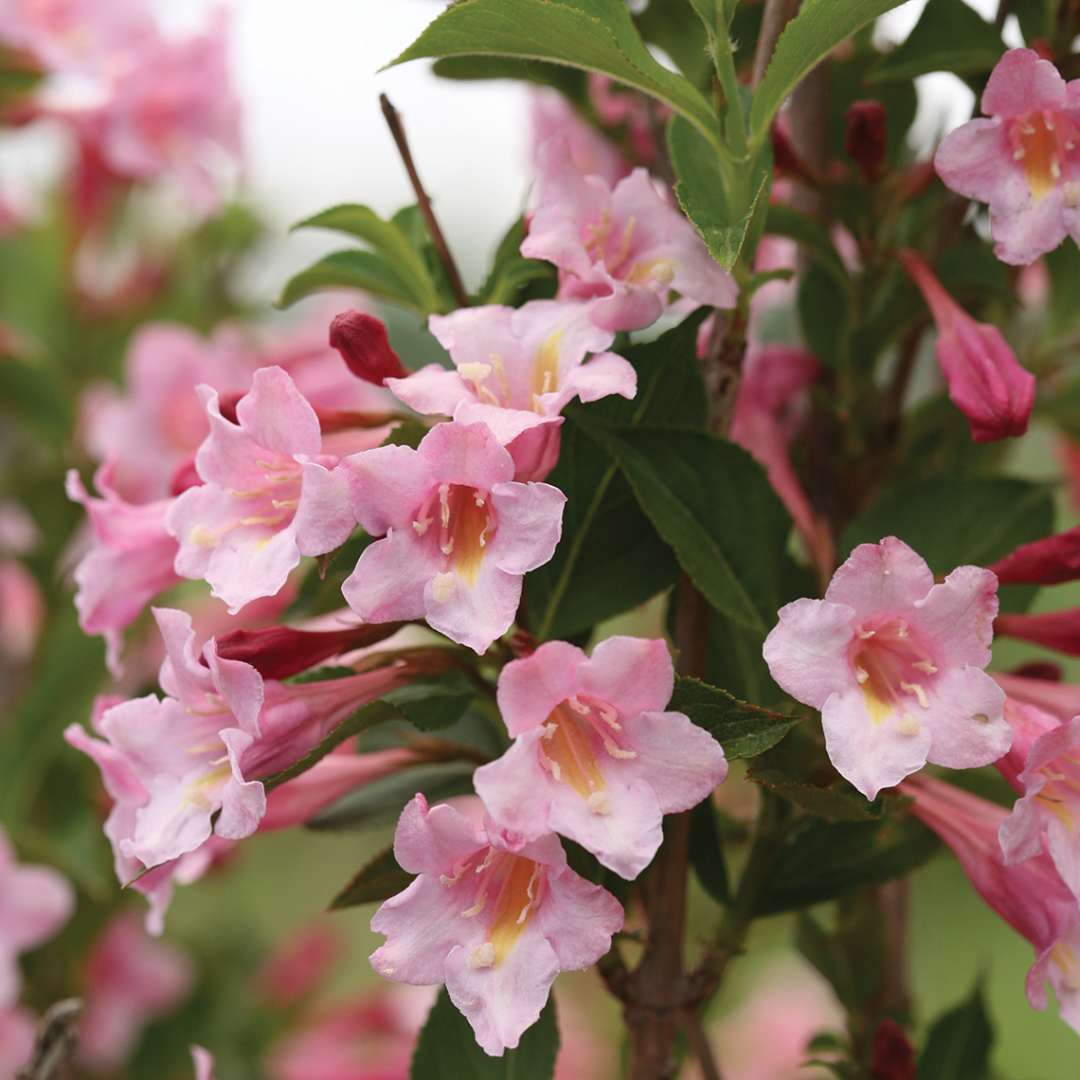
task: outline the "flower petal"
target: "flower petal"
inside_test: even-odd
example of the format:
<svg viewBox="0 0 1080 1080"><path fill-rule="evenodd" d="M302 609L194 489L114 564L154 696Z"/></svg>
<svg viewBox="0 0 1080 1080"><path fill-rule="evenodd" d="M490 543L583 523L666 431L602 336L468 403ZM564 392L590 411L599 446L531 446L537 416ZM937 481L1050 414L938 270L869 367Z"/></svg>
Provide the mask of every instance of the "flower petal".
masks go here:
<svg viewBox="0 0 1080 1080"><path fill-rule="evenodd" d="M830 695L857 685L846 652L854 633L855 613L849 605L805 598L785 605L780 611L778 623L769 634L763 646L763 655L772 676L785 691L804 704L821 709Z"/></svg>

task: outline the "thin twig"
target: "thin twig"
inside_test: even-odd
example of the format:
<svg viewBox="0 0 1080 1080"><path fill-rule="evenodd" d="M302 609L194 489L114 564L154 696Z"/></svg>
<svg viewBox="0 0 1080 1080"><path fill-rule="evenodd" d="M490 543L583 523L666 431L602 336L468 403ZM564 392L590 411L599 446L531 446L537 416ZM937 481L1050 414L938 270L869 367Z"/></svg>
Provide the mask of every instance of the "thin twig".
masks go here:
<svg viewBox="0 0 1080 1080"><path fill-rule="evenodd" d="M1002 30L1010 12L1012 5L1012 0L999 0L998 6L994 22L994 26L998 31Z"/></svg>
<svg viewBox="0 0 1080 1080"><path fill-rule="evenodd" d="M418 205L439 258L444 268L456 302L460 308L469 306L469 299L461 277L440 226L435 216L431 201L422 184L414 162L400 115L385 93L380 95L379 100L382 112L417 198Z"/></svg>
<svg viewBox="0 0 1080 1080"><path fill-rule="evenodd" d="M79 999L71 998L58 1001L46 1011L40 1023L32 1059L17 1075L18 1080L59 1080L64 1076L78 1046L78 1022L83 1010L83 1004Z"/></svg>
<svg viewBox="0 0 1080 1080"><path fill-rule="evenodd" d="M698 1060L704 1080L723 1080L722 1076L706 1034L699 1015L693 1010L687 1010L683 1016L684 1029L693 1051Z"/></svg>
<svg viewBox="0 0 1080 1080"><path fill-rule="evenodd" d="M752 86L758 86L769 64L777 41L786 25L795 14L799 0L766 0L754 58L752 81Z"/></svg>

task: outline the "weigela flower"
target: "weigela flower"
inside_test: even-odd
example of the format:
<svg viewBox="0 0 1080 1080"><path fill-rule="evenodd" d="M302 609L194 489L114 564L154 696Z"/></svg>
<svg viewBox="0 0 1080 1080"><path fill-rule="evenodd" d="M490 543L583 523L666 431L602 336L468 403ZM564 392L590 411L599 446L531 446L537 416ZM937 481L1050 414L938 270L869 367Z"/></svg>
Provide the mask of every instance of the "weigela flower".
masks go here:
<svg viewBox="0 0 1080 1080"><path fill-rule="evenodd" d="M37 1023L32 1013L25 1009L14 1007L0 1007L0 1077L16 1077L21 1067L27 1065L33 1054Z"/></svg>
<svg viewBox="0 0 1080 1080"><path fill-rule="evenodd" d="M1080 607L1054 611L1031 613L1024 612L1008 613L999 616L995 622L995 632L1000 635L1019 639L1072 655L1080 655Z"/></svg>
<svg viewBox="0 0 1080 1080"><path fill-rule="evenodd" d="M1022 435L1026 432L1034 400L1036 385L1035 377L1022 367L1000 331L991 324L977 322L960 307L942 286L925 262L915 252L905 249L897 253L900 261L923 295L937 326L936 354L952 402L968 419L973 441L983 442Z"/></svg>
<svg viewBox="0 0 1080 1080"><path fill-rule="evenodd" d="M1022 545L990 566L1001 584L1033 584L1044 585L1057 584L1080 579L1080 526L1067 531Z"/></svg>
<svg viewBox="0 0 1080 1080"><path fill-rule="evenodd" d="M175 566L178 575L205 579L233 613L255 598L276 595L302 556L324 554L345 542L355 523L348 510L344 490L326 467L337 463L337 458L321 455L322 439L317 414L282 369L272 366L255 372L250 391L236 405L237 424L222 416L217 392L203 385L198 388L210 418L210 434L196 455L196 468L203 484L185 491L170 509L166 524L179 543Z"/></svg>
<svg viewBox="0 0 1080 1080"><path fill-rule="evenodd" d="M449 353L456 367L452 371L434 363L404 378L389 378L386 385L397 397L419 413L447 415L464 424L485 423L514 458L519 480L542 480L555 464L559 448L557 416L575 396L587 403L614 393L630 399L636 395L636 372L624 358L606 351L615 336L591 322L588 304L553 301L533 301L518 309L496 305L461 309L447 316L431 316L428 328Z"/></svg>
<svg viewBox="0 0 1080 1080"><path fill-rule="evenodd" d="M115 1069L126 1061L141 1031L153 1019L167 1014L182 1001L192 985L193 971L189 957L174 945L150 940L138 920L129 914L121 914L112 920L91 947L86 959L86 1006L80 1025L79 1056L84 1064L97 1069Z"/></svg>
<svg viewBox="0 0 1080 1080"><path fill-rule="evenodd" d="M1004 693L983 669L989 661L993 620L997 610L996 580L991 572L971 565L957 568L938 585L925 561L902 541L890 536L879 543L859 545L833 577L822 600L800 599L784 607L762 650L774 679L794 698L821 711L828 753L835 768L869 799L930 762L952 768L972 768L992 763L1008 750L1012 733L1003 716Z"/></svg>
<svg viewBox="0 0 1080 1080"><path fill-rule="evenodd" d="M476 770L474 784L495 824L531 842L549 832L561 833L591 851L601 863L627 879L634 879L651 861L662 840L662 815L689 809L708 795L726 776L727 764L720 744L681 713L666 711L675 684L672 662L665 641L613 636L597 645L590 659L581 649L564 642L547 642L528 656L505 665L497 689L499 708L514 743L503 757Z"/></svg>
<svg viewBox="0 0 1080 1080"><path fill-rule="evenodd" d="M201 1046L193 1045L190 1049L193 1061L194 1071L194 1080L215 1080L215 1060L212 1054Z"/></svg>
<svg viewBox="0 0 1080 1080"><path fill-rule="evenodd" d="M19 864L4 831L0 827L0 1009L13 1005L19 993L21 978L17 960L19 955L40 945L56 934L74 910L74 893L67 881L58 871L46 866Z"/></svg>
<svg viewBox="0 0 1080 1080"><path fill-rule="evenodd" d="M981 107L987 118L975 118L947 135L938 149L933 164L944 183L961 195L988 204L996 257L1010 264L1029 264L1041 255L1056 248L1067 235L1080 236L1080 149L1080 81L1065 82L1053 64L1030 49L1015 49L1005 53L992 72L982 96Z"/></svg>
<svg viewBox="0 0 1080 1080"><path fill-rule="evenodd" d="M110 467L104 466L95 473L95 485L103 497L91 497L74 469L67 473L66 495L86 508L92 537L92 545L73 571L77 589L75 600L80 626L86 634L102 634L106 642L108 667L115 674L119 674L123 630L140 615L149 601L180 580L174 568L177 552L176 540L167 530L165 522L174 500L164 499L138 505L129 503L119 496L113 487Z"/></svg>
<svg viewBox="0 0 1080 1080"><path fill-rule="evenodd" d="M511 625L519 605L523 574L549 561L560 538L565 495L551 484L514 482L515 462L485 424L436 424L415 450L404 446L385 446L344 458L338 470L347 478L355 517L370 535L385 537L365 549L342 591L350 607L366 622L404 621L423 618L438 631L482 654Z"/></svg>
<svg viewBox="0 0 1080 1080"><path fill-rule="evenodd" d="M1080 686L1059 681L1055 678L1032 677L1017 673L994 672L993 676L1011 700L1036 706L1042 711L1050 714L1060 721L1065 721L1080 713Z"/></svg>
<svg viewBox="0 0 1080 1080"><path fill-rule="evenodd" d="M1036 959L1027 976L1025 991L1033 1008L1044 1010L1047 1002L1045 983L1048 979L1057 997L1060 1016L1080 1033L1080 906L1045 853L1013 865L1006 865L997 838L1008 812L1004 808L927 775L907 779L899 790L914 800L910 810L951 848L971 882L989 906L1035 947Z"/></svg>
<svg viewBox="0 0 1080 1080"><path fill-rule="evenodd" d="M480 1047L495 1057L517 1046L522 1033L538 1019L557 973L589 967L609 950L612 935L623 925L623 910L613 896L570 870L559 840L552 834L526 844L500 833L491 823L474 820L450 805L429 806L420 793L404 809L395 832L394 853L400 867L418 876L406 890L385 902L372 918L372 928L388 940L370 956L374 969L387 978L418 985L446 984L450 998L471 1024ZM482 810L478 800L468 800L467 812L477 819Z"/></svg>
<svg viewBox="0 0 1080 1080"><path fill-rule="evenodd" d="M554 263L561 271L560 297L592 299L591 315L599 327L613 331L646 328L660 317L672 291L697 303L724 308L733 307L737 293L733 278L711 257L691 223L661 194L646 170L639 167L613 187L598 175L583 175L575 169L564 140L554 139L544 147L544 166L539 174L537 203L520 253Z"/></svg>
<svg viewBox="0 0 1080 1080"><path fill-rule="evenodd" d="M538 172L547 166L548 158L543 148L551 139L558 138L564 140L574 168L583 175L598 174L609 186L613 186L630 172L632 167L613 141L603 135L579 115L563 94L546 88L537 88L531 93L532 151L534 172Z"/></svg>

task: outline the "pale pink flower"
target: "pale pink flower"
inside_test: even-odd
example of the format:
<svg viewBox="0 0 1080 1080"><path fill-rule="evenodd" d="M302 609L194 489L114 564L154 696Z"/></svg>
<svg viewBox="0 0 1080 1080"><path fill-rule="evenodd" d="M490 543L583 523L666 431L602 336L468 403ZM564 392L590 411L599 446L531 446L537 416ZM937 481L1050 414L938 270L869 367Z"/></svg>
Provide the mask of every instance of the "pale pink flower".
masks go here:
<svg viewBox="0 0 1080 1080"><path fill-rule="evenodd" d="M971 120L949 134L937 150L933 164L944 183L963 196L988 204L996 257L1010 264L1029 264L1039 256L1057 247L1067 235L1080 236L1080 149L1080 79L1066 83L1052 63L1030 49L1014 49L1006 52L993 70L982 96L981 107L986 117Z"/></svg>
<svg viewBox="0 0 1080 1080"><path fill-rule="evenodd" d="M388 939L370 957L375 970L389 979L422 986L445 983L451 1000L469 1021L480 1046L493 1057L517 1046L522 1033L538 1019L558 972L588 968L609 950L612 936L623 924L623 910L612 895L569 870L561 844L553 834L526 844L502 836L491 823L475 821L448 804L430 808L420 793L404 808L395 833L394 852L400 867L417 876L406 890L385 902L372 918L372 929ZM483 811L476 799L466 812L476 817Z"/></svg>
<svg viewBox="0 0 1080 1080"><path fill-rule="evenodd" d="M762 651L774 678L794 698L821 711L828 753L835 768L869 799L930 762L950 768L972 768L992 763L1008 750L1012 733L1003 716L1004 693L983 669L989 661L993 620L997 610L997 583L992 572L973 566L959 567L938 585L925 561L902 541L890 536L879 543L859 545L832 578L823 600L800 599L783 607Z"/></svg>
<svg viewBox="0 0 1080 1080"><path fill-rule="evenodd" d="M597 645L590 659L581 649L564 642L546 642L530 655L505 665L497 689L499 710L514 742L501 758L479 768L474 775L475 788L496 825L530 842L554 831L582 845L607 867L627 879L634 879L651 861L662 840L662 815L690 809L708 795L726 777L727 765L720 744L681 713L665 711L675 686L673 665L665 641L613 636Z"/></svg>
<svg viewBox="0 0 1080 1080"><path fill-rule="evenodd" d="M535 172L551 167L551 161L542 148L551 140L557 138L564 140L574 168L582 175L597 175L612 187L631 171L631 165L613 142L580 116L564 95L551 89L537 87L530 96L532 131L532 165Z"/></svg>
<svg viewBox="0 0 1080 1080"><path fill-rule="evenodd" d="M0 656L7 664L24 665L34 653L46 613L40 589L32 573L19 560L0 558Z"/></svg>
<svg viewBox="0 0 1080 1080"><path fill-rule="evenodd" d="M637 385L635 369L622 357L607 351L615 335L596 326L590 319L588 303L535 300L518 309L496 305L461 309L447 316L431 316L428 327L456 364L452 371L433 363L404 378L389 378L386 385L401 400L419 413L448 415L461 424L485 423L514 458L519 480L542 480L555 465L559 448L559 414L574 397L587 403L612 394L633 399Z"/></svg>
<svg viewBox="0 0 1080 1080"><path fill-rule="evenodd" d="M1021 435L1026 432L1035 396L1036 381L1033 375L1022 367L1000 331L991 324L977 322L950 296L921 257L905 248L897 253L902 265L922 293L937 326L936 354L952 403L967 416L973 441L984 442Z"/></svg>
<svg viewBox="0 0 1080 1080"><path fill-rule="evenodd" d="M349 606L367 623L425 618L433 628L480 653L511 626L520 600L523 574L549 561L560 538L565 495L550 484L514 482L515 462L485 424L436 424L415 450L404 446L385 446L345 458L338 469L347 477L355 517L370 535L386 537L366 548L342 589Z"/></svg>
<svg viewBox="0 0 1080 1080"><path fill-rule="evenodd" d="M35 1042L36 1022L33 1014L27 1010L16 1007L0 1007L0 1080L15 1080L21 1067L27 1064L32 1056Z"/></svg>
<svg viewBox="0 0 1080 1080"><path fill-rule="evenodd" d="M172 1011L185 997L192 985L193 971L189 957L176 946L151 940L136 918L129 914L120 914L111 921L90 948L86 961L85 1010L80 1023L79 1057L88 1066L100 1069L115 1069L126 1061L144 1027L151 1021Z"/></svg>
<svg viewBox="0 0 1080 1080"><path fill-rule="evenodd" d="M1056 679L1039 678L1004 672L994 672L993 676L1009 698L1018 702L1030 704L1054 716L1058 721L1063 722L1080 713L1080 686L1061 682Z"/></svg>
<svg viewBox="0 0 1080 1080"><path fill-rule="evenodd" d="M1027 976L1025 991L1033 1008L1045 1010L1047 999L1045 983L1048 979L1057 997L1060 1016L1076 1031L1080 1030L1080 906L1047 856L1041 853L1016 865L1006 866L997 837L1009 812L1002 807L924 774L905 781L900 791L914 800L909 810L950 846L971 882L989 906L1035 947L1036 959Z"/></svg>
<svg viewBox="0 0 1080 1080"><path fill-rule="evenodd" d="M325 918L299 928L277 947L259 971L254 981L254 988L257 994L279 1008L290 1008L311 995L326 979L344 950L346 944L341 935Z"/></svg>
<svg viewBox="0 0 1080 1080"><path fill-rule="evenodd" d="M602 126L622 135L632 149L637 162L647 165L655 164L660 152L657 134L670 115L670 110L640 92L616 82L609 77L596 72L590 72L588 76L588 91L590 101Z"/></svg>
<svg viewBox="0 0 1080 1080"><path fill-rule="evenodd" d="M0 1008L13 1005L18 995L22 980L17 960L18 956L37 947L55 935L72 914L75 901L74 892L67 881L58 871L46 866L17 863L14 852L4 831L0 827Z"/></svg>
<svg viewBox="0 0 1080 1080"><path fill-rule="evenodd" d="M104 465L95 475L95 484L102 497L90 497L75 469L68 472L66 482L67 495L86 509L92 536L92 546L81 558L74 572L77 589L75 600L80 626L86 634L103 634L106 643L108 667L115 675L119 674L123 630L140 615L148 602L180 580L173 567L177 554L177 544L166 528L166 518L174 500L167 499L136 505L125 501L113 488L110 468Z"/></svg>
<svg viewBox="0 0 1080 1080"><path fill-rule="evenodd" d="M560 270L560 297L592 299L592 316L597 325L612 331L644 328L658 320L673 291L696 303L732 308L738 291L731 276L711 257L693 226L660 192L646 170L639 167L613 187L599 176L582 174L575 169L564 140L554 138L543 150L545 161L537 187L538 199L521 251L524 256L552 261Z"/></svg>
<svg viewBox="0 0 1080 1080"><path fill-rule="evenodd" d="M193 1045L190 1049L192 1055L194 1070L194 1080L215 1080L215 1061L213 1055L207 1050L201 1046Z"/></svg>
<svg viewBox="0 0 1080 1080"><path fill-rule="evenodd" d="M181 493L168 513L167 528L180 544L174 568L181 576L207 579L214 594L226 602L232 614L257 597L276 595L303 555L317 555L333 550L347 539L356 521L348 511L344 487L329 469L338 459L321 454L322 441L318 417L282 368L272 367L256 371L250 391L236 405L237 424L222 416L217 392L207 386L198 387L210 420L210 433L196 455L196 470L204 483Z"/></svg>

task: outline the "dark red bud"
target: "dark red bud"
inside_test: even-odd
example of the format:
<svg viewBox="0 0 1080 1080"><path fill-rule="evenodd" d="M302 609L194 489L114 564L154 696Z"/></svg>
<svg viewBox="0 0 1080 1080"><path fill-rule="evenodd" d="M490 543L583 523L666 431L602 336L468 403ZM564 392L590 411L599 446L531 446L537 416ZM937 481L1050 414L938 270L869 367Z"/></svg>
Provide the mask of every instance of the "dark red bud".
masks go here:
<svg viewBox="0 0 1080 1080"><path fill-rule="evenodd" d="M914 1051L903 1029L894 1021L887 1018L881 1022L874 1035L871 1074L874 1080L916 1080L916 1065Z"/></svg>
<svg viewBox="0 0 1080 1080"><path fill-rule="evenodd" d="M785 130L780 124L776 123L772 127L770 132L775 170L778 173L786 175L798 180L813 188L819 184L819 178L799 155Z"/></svg>
<svg viewBox="0 0 1080 1080"><path fill-rule="evenodd" d="M402 623L383 623L358 626L329 631L306 631L280 626L254 630L238 629L221 636L216 641L218 655L225 659L242 661L251 665L266 678L283 679L304 671L328 659L375 644L391 636L401 627Z"/></svg>
<svg viewBox="0 0 1080 1080"><path fill-rule="evenodd" d="M880 178L885 164L887 149L887 116L885 108L880 102L873 100L852 102L846 113L845 151L857 165L868 183L874 183Z"/></svg>
<svg viewBox="0 0 1080 1080"><path fill-rule="evenodd" d="M329 343L342 357L351 372L358 377L376 385L383 386L387 377L402 378L409 374L390 345L385 324L381 320L356 310L350 310L338 314L332 321L329 333Z"/></svg>
<svg viewBox="0 0 1080 1080"><path fill-rule="evenodd" d="M190 488L200 486L203 482L196 470L194 458L190 458L179 465L174 471L170 484L170 495L177 496Z"/></svg>
<svg viewBox="0 0 1080 1080"><path fill-rule="evenodd" d="M1080 579L1080 526L1064 532L1022 545L1011 553L990 566L1001 584L1032 584L1047 585L1063 583Z"/></svg>
<svg viewBox="0 0 1080 1080"><path fill-rule="evenodd" d="M1061 665L1050 661L1035 660L1019 665L1010 671L1009 674L1021 677L1052 682L1061 682L1065 676Z"/></svg>

